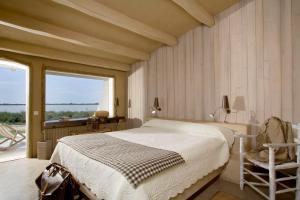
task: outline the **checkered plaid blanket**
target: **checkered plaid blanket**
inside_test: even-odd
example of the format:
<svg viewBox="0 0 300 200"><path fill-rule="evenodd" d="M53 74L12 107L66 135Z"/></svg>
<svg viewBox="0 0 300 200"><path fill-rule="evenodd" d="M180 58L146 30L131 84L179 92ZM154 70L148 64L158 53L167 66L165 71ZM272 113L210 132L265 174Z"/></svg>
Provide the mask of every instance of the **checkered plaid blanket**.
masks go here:
<svg viewBox="0 0 300 200"><path fill-rule="evenodd" d="M183 158L178 153L166 150L159 149L138 144L119 139L105 134L86 134L84 135L70 136L60 139L61 142L69 146L75 150L88 157L104 164L118 171L136 188L142 181L164 170L181 163L185 162Z"/></svg>

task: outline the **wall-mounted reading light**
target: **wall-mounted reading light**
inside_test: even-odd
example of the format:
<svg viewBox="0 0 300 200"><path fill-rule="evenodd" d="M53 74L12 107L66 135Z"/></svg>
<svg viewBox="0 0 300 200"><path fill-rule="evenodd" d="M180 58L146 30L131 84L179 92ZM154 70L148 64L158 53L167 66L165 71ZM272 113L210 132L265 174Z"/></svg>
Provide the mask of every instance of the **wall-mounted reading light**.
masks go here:
<svg viewBox="0 0 300 200"><path fill-rule="evenodd" d="M209 117L213 119L215 121L216 119L215 118L216 112L220 110L221 108L225 113L225 117L224 121L226 124L227 115L231 113L230 107L229 104L228 96L226 95L224 95L222 99L222 106L217 108L214 112L209 114Z"/></svg>
<svg viewBox="0 0 300 200"><path fill-rule="evenodd" d="M159 102L158 97L155 97L154 105L155 106L153 107L159 111L161 111L161 109L159 105Z"/></svg>
<svg viewBox="0 0 300 200"><path fill-rule="evenodd" d="M131 108L131 99L128 99L128 108Z"/></svg>
<svg viewBox="0 0 300 200"><path fill-rule="evenodd" d="M225 117L224 122L228 122L225 120L227 119L227 115L231 113L230 107L229 104L228 96L226 95L223 96L222 107L225 113Z"/></svg>
<svg viewBox="0 0 300 200"><path fill-rule="evenodd" d="M161 109L159 105L159 102L158 97L155 97L154 102L152 109L152 113L151 111L152 115L156 115L158 111L161 111Z"/></svg>
<svg viewBox="0 0 300 200"><path fill-rule="evenodd" d="M115 106L114 104L115 108L115 115L117 118L118 114L119 100L117 96L115 99Z"/></svg>

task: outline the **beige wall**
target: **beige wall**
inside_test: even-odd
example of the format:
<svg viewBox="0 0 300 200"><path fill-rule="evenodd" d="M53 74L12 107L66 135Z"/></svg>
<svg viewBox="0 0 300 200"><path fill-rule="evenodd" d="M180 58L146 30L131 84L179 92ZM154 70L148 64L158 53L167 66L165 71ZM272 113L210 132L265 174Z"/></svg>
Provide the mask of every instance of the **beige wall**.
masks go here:
<svg viewBox="0 0 300 200"><path fill-rule="evenodd" d="M126 101L127 97L127 85L126 72L119 71L106 69L84 65L66 62L40 58L31 56L27 56L3 51L0 51L0 58L4 58L19 62L25 64L29 66L29 81L30 89L29 93L30 97L29 104L29 120L28 124L29 128L29 136L27 149L27 153L28 157L36 157L36 142L42 139L43 121L44 99L44 70L48 69L60 71L88 74L94 75L115 77L115 88L116 86L115 94L119 99L120 106L119 107L118 113L121 117L127 114L127 105ZM38 111L39 115L34 117L33 111Z"/></svg>
<svg viewBox="0 0 300 200"><path fill-rule="evenodd" d="M135 99L128 111L131 118L143 118L148 115L155 96L158 96L162 108L161 117L184 119L208 119L208 115L221 105L222 95L228 95L231 105L237 96L243 96L245 100L246 110L231 114L227 120L231 122L261 123L267 118L273 115L281 117L286 120L300 122L300 110L295 106L300 100L300 83L298 78L300 74L299 35L300 26L299 19L300 6L297 0L244 0L216 16L216 24L211 28L200 26L180 37L178 46L172 47L163 47L153 53L149 61L133 65L132 71L128 77L129 99ZM145 71L144 76L135 74L140 71ZM225 117L221 112L220 121ZM145 94L144 98L139 96Z"/></svg>

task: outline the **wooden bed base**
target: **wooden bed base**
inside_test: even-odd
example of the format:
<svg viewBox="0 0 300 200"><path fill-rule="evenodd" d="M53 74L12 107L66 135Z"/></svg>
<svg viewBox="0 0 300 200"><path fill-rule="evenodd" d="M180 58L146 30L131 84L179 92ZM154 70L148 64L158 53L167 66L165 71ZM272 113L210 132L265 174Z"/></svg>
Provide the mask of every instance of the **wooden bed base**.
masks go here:
<svg viewBox="0 0 300 200"><path fill-rule="evenodd" d="M200 179L195 183L188 188L184 190L184 192L179 194L175 197L174 197L169 200L185 200L189 198L194 194L196 193L209 183L211 181L220 175L222 171L224 168L224 166L222 166ZM84 184L80 184L80 190L83 194L85 196L89 199L92 200L99 200Z"/></svg>
<svg viewBox="0 0 300 200"><path fill-rule="evenodd" d="M222 166L205 176L201 179L200 179L195 183L188 188L184 190L184 192L177 195L176 197L170 199L173 200L185 200L189 198L194 194L198 192L200 190L210 182L214 179L220 175L224 168L224 166Z"/></svg>

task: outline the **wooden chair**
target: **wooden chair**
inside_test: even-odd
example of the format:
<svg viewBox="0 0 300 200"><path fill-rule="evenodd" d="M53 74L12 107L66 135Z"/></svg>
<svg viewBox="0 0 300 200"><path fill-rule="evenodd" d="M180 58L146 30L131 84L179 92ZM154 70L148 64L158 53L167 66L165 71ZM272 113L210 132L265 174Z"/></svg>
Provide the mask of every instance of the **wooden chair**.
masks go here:
<svg viewBox="0 0 300 200"><path fill-rule="evenodd" d="M0 142L0 145L8 141L10 141L9 145L3 149L2 147L2 150L6 150L17 144L25 139L25 135L18 130L17 130L12 127L8 125L2 124L0 124L0 136L4 137L4 140Z"/></svg>
<svg viewBox="0 0 300 200"><path fill-rule="evenodd" d="M262 146L269 148L269 163L261 162L249 157L245 151L244 145L248 137L254 139L257 135L236 134L236 137L240 138L240 189L243 190L245 184L247 185L256 191L261 195L267 199L272 200L276 200L276 195L289 192L296 192L296 200L300 200L300 138L300 124L298 125L293 125L293 130L295 138L295 143L291 143L265 144ZM291 146L295 146L297 154L297 162L289 162L281 164L275 164L275 149L282 147L288 147ZM254 166L262 168L269 171L267 173L263 173L252 171L251 168L247 168L246 166ZM288 181L291 180L296 180L296 187L291 187L283 183L284 181ZM246 174L250 175L257 179L260 182L252 182L245 179ZM293 175L282 170L286 170L288 169L297 169L296 175ZM269 187L269 193L268 195L261 190L261 187ZM276 172L279 172L284 175L284 177L276 178ZM285 189L277 190L277 185L282 187ZM268 181L262 177L269 177L269 181Z"/></svg>

